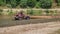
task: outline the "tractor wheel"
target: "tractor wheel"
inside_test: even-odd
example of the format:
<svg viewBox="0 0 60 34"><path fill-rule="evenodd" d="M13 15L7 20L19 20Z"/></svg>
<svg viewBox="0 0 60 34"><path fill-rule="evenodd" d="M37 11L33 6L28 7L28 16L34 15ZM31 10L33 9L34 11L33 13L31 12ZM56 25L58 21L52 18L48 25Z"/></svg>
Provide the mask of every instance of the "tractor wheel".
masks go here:
<svg viewBox="0 0 60 34"><path fill-rule="evenodd" d="M19 18L17 17L15 17L15 20L19 20Z"/></svg>
<svg viewBox="0 0 60 34"><path fill-rule="evenodd" d="M28 16L26 16L25 19L28 20L31 18Z"/></svg>

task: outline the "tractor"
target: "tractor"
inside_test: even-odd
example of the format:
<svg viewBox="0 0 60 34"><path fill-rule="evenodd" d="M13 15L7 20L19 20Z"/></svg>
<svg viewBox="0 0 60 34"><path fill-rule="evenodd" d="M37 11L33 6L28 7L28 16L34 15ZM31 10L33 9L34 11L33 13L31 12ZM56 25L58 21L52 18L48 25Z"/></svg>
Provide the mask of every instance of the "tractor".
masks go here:
<svg viewBox="0 0 60 34"><path fill-rule="evenodd" d="M27 19L26 20L30 19L30 16L26 16L23 12L24 11L20 11L19 13L15 15L14 19L17 20Z"/></svg>

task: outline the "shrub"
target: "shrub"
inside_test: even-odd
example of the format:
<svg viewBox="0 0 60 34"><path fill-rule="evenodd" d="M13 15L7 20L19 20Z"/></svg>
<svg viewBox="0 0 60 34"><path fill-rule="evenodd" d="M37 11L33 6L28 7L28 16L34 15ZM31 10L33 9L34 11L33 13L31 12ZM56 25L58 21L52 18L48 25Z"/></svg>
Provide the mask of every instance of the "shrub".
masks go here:
<svg viewBox="0 0 60 34"><path fill-rule="evenodd" d="M2 15L3 10L1 8L0 11L0 15Z"/></svg>
<svg viewBox="0 0 60 34"><path fill-rule="evenodd" d="M47 16L49 15L49 10L47 10L45 11Z"/></svg>
<svg viewBox="0 0 60 34"><path fill-rule="evenodd" d="M29 15L33 15L33 13L34 13L32 9L31 10L27 10L27 14Z"/></svg>
<svg viewBox="0 0 60 34"><path fill-rule="evenodd" d="M8 13L9 17L11 15L13 15L13 11L11 10L9 11L8 9Z"/></svg>
<svg viewBox="0 0 60 34"><path fill-rule="evenodd" d="M35 16L39 16L42 15L42 11L40 10L32 10L34 11L33 15Z"/></svg>
<svg viewBox="0 0 60 34"><path fill-rule="evenodd" d="M39 12L39 15L42 15L42 10L39 10L38 14Z"/></svg>
<svg viewBox="0 0 60 34"><path fill-rule="evenodd" d="M54 11L50 11L51 16L55 15L54 14Z"/></svg>

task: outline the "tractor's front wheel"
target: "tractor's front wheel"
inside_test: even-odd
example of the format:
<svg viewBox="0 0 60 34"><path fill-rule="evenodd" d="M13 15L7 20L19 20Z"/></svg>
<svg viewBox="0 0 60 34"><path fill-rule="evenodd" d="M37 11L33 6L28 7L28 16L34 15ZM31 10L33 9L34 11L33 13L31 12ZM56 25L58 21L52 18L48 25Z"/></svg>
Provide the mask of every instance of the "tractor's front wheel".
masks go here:
<svg viewBox="0 0 60 34"><path fill-rule="evenodd" d="M28 16L25 17L26 21L27 20L31 18Z"/></svg>

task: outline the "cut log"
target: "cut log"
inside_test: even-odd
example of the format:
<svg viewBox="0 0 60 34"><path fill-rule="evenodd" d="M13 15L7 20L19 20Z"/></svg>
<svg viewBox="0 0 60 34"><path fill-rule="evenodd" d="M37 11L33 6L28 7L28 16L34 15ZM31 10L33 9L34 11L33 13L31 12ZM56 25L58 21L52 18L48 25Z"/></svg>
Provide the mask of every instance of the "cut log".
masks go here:
<svg viewBox="0 0 60 34"><path fill-rule="evenodd" d="M46 19L50 19L54 17L50 16L30 16L31 19L40 19L41 18Z"/></svg>

